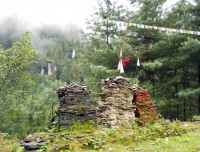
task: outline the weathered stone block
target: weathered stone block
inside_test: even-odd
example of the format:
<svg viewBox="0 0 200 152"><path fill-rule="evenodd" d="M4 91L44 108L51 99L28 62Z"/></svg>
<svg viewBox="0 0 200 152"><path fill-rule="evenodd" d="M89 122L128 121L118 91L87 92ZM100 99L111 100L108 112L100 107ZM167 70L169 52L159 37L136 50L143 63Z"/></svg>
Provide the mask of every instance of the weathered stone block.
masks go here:
<svg viewBox="0 0 200 152"><path fill-rule="evenodd" d="M133 92L132 87L130 83L126 78L120 77L112 77L105 80L102 85L102 93L100 94L101 100L100 98L99 105L97 111L98 123L101 124L109 126L132 125L131 124L135 123L135 114L134 114L136 107L132 102L133 98Z"/></svg>
<svg viewBox="0 0 200 152"><path fill-rule="evenodd" d="M72 84L68 85L64 85L60 87L57 91L58 96L60 105L56 113L58 117L58 125L61 127L66 127L71 125L75 122L77 121L84 122L91 120L96 121L96 109L90 104L92 103L91 92L86 86L82 86L75 84Z"/></svg>

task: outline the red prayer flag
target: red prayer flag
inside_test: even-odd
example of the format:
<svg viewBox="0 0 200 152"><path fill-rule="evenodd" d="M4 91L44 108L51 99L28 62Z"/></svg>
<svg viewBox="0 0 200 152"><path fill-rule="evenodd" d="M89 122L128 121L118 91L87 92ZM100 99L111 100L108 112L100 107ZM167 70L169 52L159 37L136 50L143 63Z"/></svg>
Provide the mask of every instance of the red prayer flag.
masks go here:
<svg viewBox="0 0 200 152"><path fill-rule="evenodd" d="M130 61L130 57L127 58L122 60L122 65L125 66L126 66L126 63Z"/></svg>

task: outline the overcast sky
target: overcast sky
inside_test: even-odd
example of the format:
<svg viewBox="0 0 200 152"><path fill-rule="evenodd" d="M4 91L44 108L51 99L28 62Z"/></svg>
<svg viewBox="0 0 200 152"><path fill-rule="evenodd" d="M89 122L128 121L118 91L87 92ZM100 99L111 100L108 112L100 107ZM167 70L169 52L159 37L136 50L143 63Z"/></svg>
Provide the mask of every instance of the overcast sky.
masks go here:
<svg viewBox="0 0 200 152"><path fill-rule="evenodd" d="M57 24L63 26L69 25L71 23L77 24L83 26L86 18L89 18L93 11L92 7L96 5L96 0L0 0L0 20L8 16L16 16L19 20L23 20L25 22L38 26L42 24L42 23L49 24L53 24L51 23ZM178 0L168 0L168 4L173 4ZM123 3L127 4L127 0L117 0L121 3Z"/></svg>

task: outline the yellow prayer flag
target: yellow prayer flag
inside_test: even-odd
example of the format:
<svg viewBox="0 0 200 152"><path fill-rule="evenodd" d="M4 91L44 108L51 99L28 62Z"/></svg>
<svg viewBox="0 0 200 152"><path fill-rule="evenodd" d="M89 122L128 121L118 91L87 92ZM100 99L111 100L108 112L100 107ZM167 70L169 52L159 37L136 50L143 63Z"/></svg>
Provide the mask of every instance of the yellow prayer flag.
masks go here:
<svg viewBox="0 0 200 152"><path fill-rule="evenodd" d="M157 26L153 26L154 29L158 29L158 27Z"/></svg>

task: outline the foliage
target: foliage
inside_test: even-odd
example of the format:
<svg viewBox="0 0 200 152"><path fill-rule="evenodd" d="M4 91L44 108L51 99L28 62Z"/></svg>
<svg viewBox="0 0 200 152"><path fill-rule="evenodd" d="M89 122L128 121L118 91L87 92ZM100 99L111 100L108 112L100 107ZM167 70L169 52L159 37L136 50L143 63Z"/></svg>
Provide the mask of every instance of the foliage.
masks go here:
<svg viewBox="0 0 200 152"><path fill-rule="evenodd" d="M33 83L31 73L29 69L34 62L35 64L35 57L37 53L37 51L32 48L30 34L29 32L25 32L21 37L19 42L17 42L13 43L12 48L10 48L6 50L1 50L0 55L0 101L1 105L0 110L0 121L2 125L1 125L0 129L2 130L7 121L11 121L11 119L15 119L17 122L21 116L15 113L15 111L19 109L19 107L25 100L28 89L32 86ZM5 127L8 128L8 126ZM14 123L13 121L12 124Z"/></svg>
<svg viewBox="0 0 200 152"><path fill-rule="evenodd" d="M125 34L120 28L120 27L113 23L108 22L104 23L102 22L98 22L99 19L105 19L124 20L124 21L128 19L127 15L128 11L126 9L123 5L119 5L116 0L112 1L100 0L96 9L91 18L87 21L88 30L83 35L83 46L85 46L78 51L79 55L77 58L77 63L73 66L80 72L82 77L84 81L82 83L88 86L93 91L95 103L99 100L97 95L100 91L102 79L106 79L107 77L116 76L120 75L117 69L118 62L118 58L120 51L123 46L124 52L124 56L128 57L132 55L131 47L126 43L127 39L127 33ZM128 67L124 70L128 71Z"/></svg>
<svg viewBox="0 0 200 152"><path fill-rule="evenodd" d="M15 151L20 148L19 144L19 140L15 138L12 138L9 134L5 133L1 133L0 131L0 151L8 152Z"/></svg>
<svg viewBox="0 0 200 152"><path fill-rule="evenodd" d="M72 125L67 128L68 131L73 131L86 130L93 131L91 130L95 129L95 122L92 120L88 120L90 121L82 123L79 121L77 121L72 124Z"/></svg>
<svg viewBox="0 0 200 152"><path fill-rule="evenodd" d="M160 119L156 123L145 126L139 126L136 124L132 126L115 127L111 128L106 128L102 126L98 126L98 128L91 129L87 127L85 129L85 125L90 126L90 123L84 125L79 127L78 123L74 124L75 128L73 126L70 130L69 128L64 129L60 132L53 133L51 132L41 132L40 135L46 139L46 151L51 151L49 150L56 146L60 151L93 151L97 150L108 151L131 151L129 150L151 151L160 150L165 151L166 148L171 151L176 151L182 147L183 146L185 149L193 149L193 151L198 150L199 146L198 141L200 132L198 124L187 122L183 123L179 121L174 121L172 122L168 120ZM183 142L184 145L180 146Z"/></svg>
<svg viewBox="0 0 200 152"><path fill-rule="evenodd" d="M1 50L1 63L0 67L1 71L1 94L0 98L1 108L0 117L1 124L0 130L6 132L19 136L23 136L31 132L38 130L43 129L49 125L51 119L55 114L57 104L57 100L56 89L60 86L62 82L55 79L55 76L47 77L35 73L35 66L32 65L36 60L36 51L32 49L31 45L30 34L27 32L21 37L20 42L13 43L13 47L7 50Z"/></svg>
<svg viewBox="0 0 200 152"><path fill-rule="evenodd" d="M151 30L130 28L138 33L137 36L143 38L142 45L144 46L141 50L142 66L139 70L138 74L138 78L141 82L141 86L146 86L150 89L158 107L159 112L166 118L185 120L191 118L191 116L200 112L199 83L200 83L199 66L199 38L195 36L189 35L167 33L163 33ZM139 10L130 18L135 22L166 27L198 30L198 17L197 12L199 8L198 2L190 3L190 1L185 0L177 2L177 5L174 5L171 10L162 10L165 1L152 1L134 0L130 0L133 5L138 5ZM133 40L129 42L136 47L138 46L138 42ZM149 51L142 51L147 50Z"/></svg>
<svg viewBox="0 0 200 152"><path fill-rule="evenodd" d="M193 116L192 119L192 121L199 121L200 120L200 116Z"/></svg>

